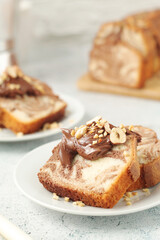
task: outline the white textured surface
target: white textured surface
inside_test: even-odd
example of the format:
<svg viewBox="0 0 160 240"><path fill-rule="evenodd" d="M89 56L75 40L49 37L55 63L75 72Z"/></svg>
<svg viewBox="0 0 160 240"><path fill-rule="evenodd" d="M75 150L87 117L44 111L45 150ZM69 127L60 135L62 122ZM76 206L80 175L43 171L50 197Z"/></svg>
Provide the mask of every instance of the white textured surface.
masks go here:
<svg viewBox="0 0 160 240"><path fill-rule="evenodd" d="M38 146L54 139L51 137L42 140L32 141L24 143L0 143L0 214L2 214L26 232L30 234L35 240L53 240L62 239L66 240L73 239L94 240L92 239L128 240L132 239L137 240L149 240L160 239L160 206L140 213L116 217L90 217L76 216L55 212L41 207L31 202L19 193L14 184L13 179L13 172L15 165L24 154ZM159 108L160 102L112 95L108 94L89 93L78 91L76 87L76 81L79 76L86 71L88 59L88 54L91 44L85 44L78 36L69 41L67 37L65 42L60 40L54 40L54 44L49 38L47 44L41 43L41 47L34 43L35 51L34 53L39 61L37 64L31 64L25 67L28 73L47 82L54 87L55 90L70 94L76 97L85 105L87 113L84 120L86 120L97 115L102 115L115 124L144 124L145 126L152 127L159 132L160 116ZM120 1L103 1L96 6L90 2L91 9L86 11L78 7L79 17L73 12L74 18L68 22L68 27L70 24L77 25L76 18L82 20L83 26L87 26L85 33L92 24L92 32L96 32L99 23L107 19L118 18L129 12L140 9L154 7L159 5L159 1L155 0L131 1L126 0ZM85 25L86 18L80 15L80 11L85 11L85 16L90 15L90 24ZM67 17L71 15L70 6L74 1L70 1L66 10L68 12ZM51 60L43 61L43 56L46 56ZM90 1L78 1L84 4ZM61 11L57 16L65 14ZM49 31L55 28L48 27ZM103 19L98 18L103 14ZM50 26L46 23L44 26ZM60 42L57 48L57 42ZM94 21L95 18L99 20ZM55 1L60 3L61 1ZM66 17L63 22L67 19Z"/></svg>

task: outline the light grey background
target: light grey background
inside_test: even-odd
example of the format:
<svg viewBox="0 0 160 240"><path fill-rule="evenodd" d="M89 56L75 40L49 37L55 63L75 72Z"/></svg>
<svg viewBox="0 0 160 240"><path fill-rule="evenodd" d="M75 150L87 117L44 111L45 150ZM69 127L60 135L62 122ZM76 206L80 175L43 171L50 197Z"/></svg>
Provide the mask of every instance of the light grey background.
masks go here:
<svg viewBox="0 0 160 240"><path fill-rule="evenodd" d="M64 0L58 1L38 0L33 2L32 12L23 7L23 11L25 11L25 17L30 16L29 21L30 30L21 26L20 30L24 32L24 36L17 31L17 40L21 43L19 55L21 58L21 65L25 72L50 84L55 91L59 91L74 96L82 102L86 109L86 113L84 121L98 114L102 115L111 122L115 124L142 124L154 128L159 134L160 124L160 103L157 101L146 100L106 94L92 93L79 91L76 86L76 81L87 69L88 55L92 39L100 24L104 21L118 18L135 10L139 10L153 8L159 4L158 0L151 1L143 0L101 1L90 1ZM112 217L86 217L64 214L49 210L39 206L24 197L17 189L13 181L13 174L15 166L21 157L29 151L44 143L55 140L51 137L43 140L39 140L22 143L0 143L0 213L6 217L26 232L30 234L34 240L53 240L62 239L66 240L75 239L91 240L96 239L124 240L125 239L144 240L142 239L151 240L160 239L160 207L156 207L152 209L139 213L124 216ZM25 42L25 35L31 36L30 42ZM27 24L26 19L23 24Z"/></svg>

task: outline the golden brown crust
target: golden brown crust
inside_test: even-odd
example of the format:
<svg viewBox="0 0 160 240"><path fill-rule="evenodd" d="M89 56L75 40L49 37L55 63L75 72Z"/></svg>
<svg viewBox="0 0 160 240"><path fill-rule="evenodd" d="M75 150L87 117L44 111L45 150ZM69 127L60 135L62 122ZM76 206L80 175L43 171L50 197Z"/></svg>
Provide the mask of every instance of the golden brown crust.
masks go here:
<svg viewBox="0 0 160 240"><path fill-rule="evenodd" d="M103 193L98 193L84 190L83 192L81 191L77 188L76 190L64 185L62 186L55 182L54 184L52 180L45 171L40 171L38 174L39 180L43 185L45 188L51 192L53 192L62 197L68 197L74 201L80 200L83 201L86 205L95 206L93 207L111 208L120 200L126 191L127 188L135 181L136 181L140 174L139 167L139 163L137 162L136 151L136 140L134 137L131 144L131 154L132 158L129 165L126 168L119 176L114 183L113 183L108 191L102 194Z"/></svg>
<svg viewBox="0 0 160 240"><path fill-rule="evenodd" d="M154 186L160 182L160 158L158 158L153 161L149 163L145 164L141 164L140 167L140 176L137 181L130 186L127 191L134 191L139 189L148 188Z"/></svg>
<svg viewBox="0 0 160 240"><path fill-rule="evenodd" d="M54 112L47 116L39 119L37 119L29 123L26 123L21 121L16 118L9 112L5 109L4 108L0 108L0 124L2 124L2 125L16 133L21 132L24 134L32 133L37 131L45 124L43 123L51 122L59 120L63 117L65 112L66 104L64 104L63 108L56 112Z"/></svg>

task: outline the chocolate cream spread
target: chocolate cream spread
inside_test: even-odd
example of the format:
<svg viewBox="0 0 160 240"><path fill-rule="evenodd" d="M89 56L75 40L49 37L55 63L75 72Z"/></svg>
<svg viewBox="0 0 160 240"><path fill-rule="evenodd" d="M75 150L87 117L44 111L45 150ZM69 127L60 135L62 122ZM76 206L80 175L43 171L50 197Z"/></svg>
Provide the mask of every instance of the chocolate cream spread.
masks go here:
<svg viewBox="0 0 160 240"><path fill-rule="evenodd" d="M18 77L14 78L10 77L12 76L7 76L7 79L1 84L0 85L0 97L13 98L15 98L17 95L22 96L26 94L27 95L33 96L37 96L42 95L40 91L37 89L31 84L23 79L23 77L16 76Z"/></svg>
<svg viewBox="0 0 160 240"><path fill-rule="evenodd" d="M74 136L70 135L72 130L62 128L62 135L63 133L62 139L59 145L59 158L63 166L71 166L73 160L75 155L78 154L84 158L90 160L96 160L107 155L108 152L115 144L112 143L110 139L110 133L105 136L104 135L96 141L98 143L94 144L93 143L95 139L94 136L102 129L96 128L93 132L87 131L82 137L78 139ZM138 143L141 139L141 138L139 134L133 132L126 129L126 135L135 135L135 138L136 136ZM110 129L116 127L110 124L109 123Z"/></svg>

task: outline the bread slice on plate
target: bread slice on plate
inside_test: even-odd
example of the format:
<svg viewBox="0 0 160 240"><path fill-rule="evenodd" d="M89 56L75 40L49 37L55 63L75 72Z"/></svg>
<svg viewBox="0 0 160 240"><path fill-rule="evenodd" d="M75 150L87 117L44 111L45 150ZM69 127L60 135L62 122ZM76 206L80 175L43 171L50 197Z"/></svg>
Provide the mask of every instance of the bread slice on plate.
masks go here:
<svg viewBox="0 0 160 240"><path fill-rule="evenodd" d="M137 181L130 186L127 191L133 191L139 189L148 188L153 186L160 182L160 140L158 140L156 133L152 130L145 127L139 126L134 126L134 132L136 132L140 134L142 138L141 137L141 142L139 142L137 148L137 152L138 160L140 164L140 176Z"/></svg>
<svg viewBox="0 0 160 240"><path fill-rule="evenodd" d="M74 201L81 201L87 205L105 208L112 208L122 197L128 188L139 178L140 174L139 164L137 160L136 148L137 146L137 136L129 132L125 133L125 131L110 124L100 117L98 117L74 130L62 129L63 136L61 142L53 149L53 153L48 161L40 170L38 174L39 181L41 182L46 189L62 197L68 197Z"/></svg>
<svg viewBox="0 0 160 240"><path fill-rule="evenodd" d="M16 133L20 132L24 134L36 132L46 123L60 120L64 116L66 105L66 103L53 93L51 89L45 84L37 80L27 76L16 66L11 66L6 70L0 78L0 124Z"/></svg>

